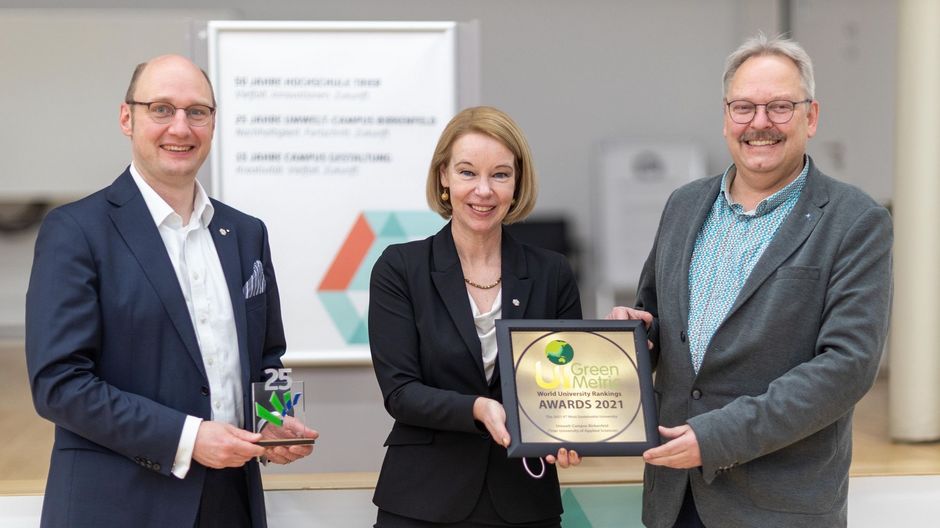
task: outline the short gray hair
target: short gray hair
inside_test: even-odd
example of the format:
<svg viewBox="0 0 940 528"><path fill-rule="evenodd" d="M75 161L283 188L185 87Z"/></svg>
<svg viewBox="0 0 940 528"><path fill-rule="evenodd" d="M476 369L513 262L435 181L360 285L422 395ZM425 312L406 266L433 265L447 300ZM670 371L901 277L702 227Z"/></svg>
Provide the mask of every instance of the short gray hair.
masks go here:
<svg viewBox="0 0 940 528"><path fill-rule="evenodd" d="M786 57L793 61L800 73L801 85L808 99L815 99L815 85L812 61L801 45L794 41L780 36L769 39L761 32L754 37L748 39L726 59L725 68L723 76L723 96L727 96L731 81L736 72L745 61L753 57L771 55Z"/></svg>

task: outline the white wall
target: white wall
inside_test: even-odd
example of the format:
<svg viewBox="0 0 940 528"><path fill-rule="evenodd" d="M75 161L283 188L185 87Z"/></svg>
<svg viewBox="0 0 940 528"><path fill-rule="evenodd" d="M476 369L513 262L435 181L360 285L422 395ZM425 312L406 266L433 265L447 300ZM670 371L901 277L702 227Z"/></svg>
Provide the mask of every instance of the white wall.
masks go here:
<svg viewBox="0 0 940 528"><path fill-rule="evenodd" d="M9 199L73 199L108 184L115 178L115 170L128 162L127 139L117 132L118 107L124 96L130 73L138 63L153 55L167 53L191 55L198 51L193 30L212 18L232 16L228 10L162 10L158 11L57 9L53 10L0 10L0 82L4 103L0 108L0 143L12 154L0 157L0 196Z"/></svg>
<svg viewBox="0 0 940 528"><path fill-rule="evenodd" d="M21 336L23 333L25 297L29 271L32 262L33 248L36 234L32 231L16 233L0 233L0 338Z"/></svg>
<svg viewBox="0 0 940 528"><path fill-rule="evenodd" d="M816 136L810 143L810 152L825 172L832 176L862 187L879 202L887 203L891 200L894 168L897 56L897 3L893 1L871 0L799 0L795 3L794 37L804 45L814 61L817 87L816 96L820 103L820 124Z"/></svg>

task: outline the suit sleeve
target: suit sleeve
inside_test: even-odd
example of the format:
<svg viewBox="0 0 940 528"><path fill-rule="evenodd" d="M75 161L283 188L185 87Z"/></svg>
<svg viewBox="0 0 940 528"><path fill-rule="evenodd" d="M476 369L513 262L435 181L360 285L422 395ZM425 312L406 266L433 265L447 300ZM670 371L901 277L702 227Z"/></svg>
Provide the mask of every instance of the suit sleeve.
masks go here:
<svg viewBox="0 0 940 528"><path fill-rule="evenodd" d="M429 386L423 380L419 354L420 340L402 258L393 248L388 248L373 267L370 289L369 318L369 338L375 372L382 392L386 409L395 420L406 424L433 429L472 432L479 432L472 414L473 405L478 396Z"/></svg>
<svg viewBox="0 0 940 528"><path fill-rule="evenodd" d="M798 365L772 382L764 394L740 397L723 407L692 418L688 421L699 439L705 480L710 483L719 467L743 463L785 447L822 429L846 414L873 384L887 333L891 294L891 222L886 209L872 207L862 212L847 231L838 250L827 287L824 310L812 360Z"/></svg>
<svg viewBox="0 0 940 528"><path fill-rule="evenodd" d="M64 210L53 210L43 223L38 236L26 302L26 344L27 364L35 407L41 416L70 431L129 458L144 457L153 461L167 461L157 471L169 476L185 418L185 414L135 394L123 391L101 379L96 373L96 360L101 355L102 325L98 293L100 280L93 255L79 223Z"/></svg>

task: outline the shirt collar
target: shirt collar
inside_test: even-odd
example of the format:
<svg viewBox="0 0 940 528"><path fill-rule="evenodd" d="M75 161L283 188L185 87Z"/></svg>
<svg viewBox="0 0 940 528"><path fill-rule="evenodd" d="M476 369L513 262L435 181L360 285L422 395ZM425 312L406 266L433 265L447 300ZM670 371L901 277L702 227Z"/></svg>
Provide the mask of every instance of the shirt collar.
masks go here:
<svg viewBox="0 0 940 528"><path fill-rule="evenodd" d="M808 159L804 154L804 167L796 179L783 188L759 202L752 211L744 211L744 207L733 201L730 192L730 186L735 176L736 168L734 164L730 165L723 174L721 184L721 192L727 205L737 214L752 216L761 216L772 211L795 195L799 195L804 186L809 167Z"/></svg>
<svg viewBox="0 0 940 528"><path fill-rule="evenodd" d="M182 219L172 208L143 178L132 161L129 168L132 177L139 189L155 224L159 226L165 224L171 227L182 227ZM214 208L209 199L207 194L199 181L195 180L196 190L193 211L190 217L190 225L195 218L201 221L196 227L208 226L214 215Z"/></svg>

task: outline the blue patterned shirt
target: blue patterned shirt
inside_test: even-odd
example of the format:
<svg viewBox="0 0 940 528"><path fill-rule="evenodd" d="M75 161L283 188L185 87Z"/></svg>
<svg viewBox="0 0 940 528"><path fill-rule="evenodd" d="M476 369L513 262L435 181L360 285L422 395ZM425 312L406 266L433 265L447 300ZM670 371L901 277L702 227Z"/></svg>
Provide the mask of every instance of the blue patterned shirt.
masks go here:
<svg viewBox="0 0 940 528"><path fill-rule="evenodd" d="M726 170L721 180L721 190L697 236L691 261L689 276L689 310L688 333L693 369L698 373L710 340L726 316L755 265L773 238L777 230L796 204L804 187L809 165L805 161L803 170L795 180L782 189L761 201L753 211L745 211L742 205L733 202L729 190L733 165Z"/></svg>

